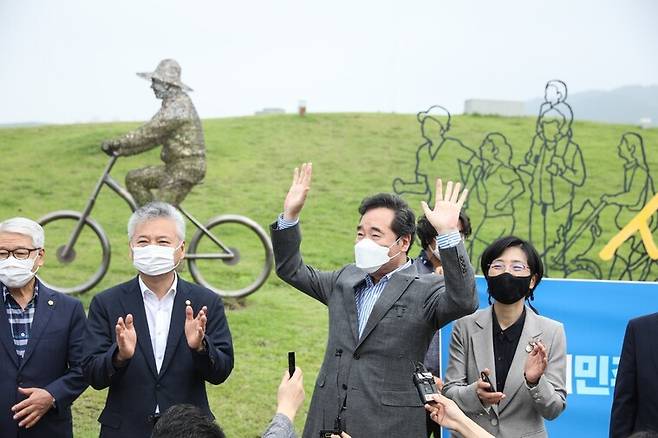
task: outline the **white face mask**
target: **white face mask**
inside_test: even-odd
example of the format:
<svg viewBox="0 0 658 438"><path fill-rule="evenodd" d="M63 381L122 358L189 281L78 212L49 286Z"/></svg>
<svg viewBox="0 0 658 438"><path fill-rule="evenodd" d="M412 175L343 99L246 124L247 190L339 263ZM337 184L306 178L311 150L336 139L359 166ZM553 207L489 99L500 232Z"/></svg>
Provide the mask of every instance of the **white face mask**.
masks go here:
<svg viewBox="0 0 658 438"><path fill-rule="evenodd" d="M182 241L177 247L173 247L156 245L152 245L132 247L133 255L133 266L140 272L149 276L155 276L167 273L173 271L179 263L175 263L174 256L174 252L182 245Z"/></svg>
<svg viewBox="0 0 658 438"><path fill-rule="evenodd" d="M36 259L28 258L29 259L19 260L12 256L11 256L4 260L0 260L0 281L6 286L10 288L19 288L24 286L35 276L36 272L32 272Z"/></svg>
<svg viewBox="0 0 658 438"><path fill-rule="evenodd" d="M376 272L380 267L402 252L399 252L390 258L388 255L389 249L398 242L399 238L389 247L379 245L372 240L367 238L364 238L355 244L355 258L356 266L369 274Z"/></svg>

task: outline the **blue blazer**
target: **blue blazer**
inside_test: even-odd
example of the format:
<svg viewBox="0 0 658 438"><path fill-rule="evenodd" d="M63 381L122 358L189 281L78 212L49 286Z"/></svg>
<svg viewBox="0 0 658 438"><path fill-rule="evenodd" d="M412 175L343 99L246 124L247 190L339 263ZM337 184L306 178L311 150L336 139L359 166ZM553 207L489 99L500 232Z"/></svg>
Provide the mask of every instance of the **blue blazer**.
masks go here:
<svg viewBox="0 0 658 438"><path fill-rule="evenodd" d="M0 437L49 438L72 438L72 427L71 404L88 386L82 375L83 343L85 332L85 314L81 303L72 297L50 290L39 282L37 304L24 358L19 361L13 341L10 327L1 293L3 286L0 282L0 345L0 426ZM56 406L48 411L31 429L18 428L18 421L13 420L12 406L27 398L17 391L19 386L23 388L38 387L47 390L56 400Z"/></svg>
<svg viewBox="0 0 658 438"><path fill-rule="evenodd" d="M626 438L634 432L651 430L658 433L658 380L656 374L658 367L658 312L633 319L629 321L624 338L620 361L617 372L610 424L610 438Z"/></svg>
<svg viewBox="0 0 658 438"><path fill-rule="evenodd" d="M146 438L151 436L156 405L162 414L172 405L183 403L193 404L212 417L206 394L205 381L218 385L227 379L233 367L233 352L232 341L221 298L209 290L187 282L178 277L177 285L164 359L159 374L156 367L143 300L137 277L130 281L111 288L95 296L90 305L83 366L84 376L94 389L109 388L105 406L98 420L101 424L100 437ZM112 365L112 357L118 349L116 342L115 327L118 317L125 317L129 312L133 315L137 339L137 346L134 355L125 366L117 369ZM208 350L201 354L191 350L184 334L185 310L188 299L196 315L204 305L208 308L205 340Z"/></svg>

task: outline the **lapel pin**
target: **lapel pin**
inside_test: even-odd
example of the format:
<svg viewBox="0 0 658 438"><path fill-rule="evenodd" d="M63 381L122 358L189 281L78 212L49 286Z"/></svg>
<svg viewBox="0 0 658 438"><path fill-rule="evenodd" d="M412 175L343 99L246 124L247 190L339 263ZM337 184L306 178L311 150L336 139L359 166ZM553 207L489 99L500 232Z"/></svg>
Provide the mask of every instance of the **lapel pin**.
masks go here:
<svg viewBox="0 0 658 438"><path fill-rule="evenodd" d="M534 345L536 343L532 342L530 342L526 345L525 350L528 354L529 353L533 351Z"/></svg>
<svg viewBox="0 0 658 438"><path fill-rule="evenodd" d="M48 304L49 306L53 306L54 305L54 301L52 300L48 300Z"/></svg>
<svg viewBox="0 0 658 438"><path fill-rule="evenodd" d="M185 303L188 307L189 306L191 305L191 301L190 300L186 300Z"/></svg>

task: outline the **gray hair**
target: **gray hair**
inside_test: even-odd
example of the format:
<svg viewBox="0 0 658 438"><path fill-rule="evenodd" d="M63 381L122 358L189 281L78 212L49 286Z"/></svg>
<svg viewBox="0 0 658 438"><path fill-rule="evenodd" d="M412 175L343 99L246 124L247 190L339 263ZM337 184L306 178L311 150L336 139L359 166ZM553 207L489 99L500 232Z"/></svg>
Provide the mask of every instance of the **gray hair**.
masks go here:
<svg viewBox="0 0 658 438"><path fill-rule="evenodd" d="M185 238L185 228L186 226L184 218L180 211L170 204L163 202L150 202L139 208L132 214L128 222L127 228L129 240L132 240L136 227L140 224L146 221L158 218L167 218L172 220L175 222L177 234L182 242Z"/></svg>
<svg viewBox="0 0 658 438"><path fill-rule="evenodd" d="M32 243L35 248L43 248L45 243L45 235L44 230L41 225L34 221L23 217L17 217L8 219L0 223L0 233L15 233L27 236L32 239Z"/></svg>

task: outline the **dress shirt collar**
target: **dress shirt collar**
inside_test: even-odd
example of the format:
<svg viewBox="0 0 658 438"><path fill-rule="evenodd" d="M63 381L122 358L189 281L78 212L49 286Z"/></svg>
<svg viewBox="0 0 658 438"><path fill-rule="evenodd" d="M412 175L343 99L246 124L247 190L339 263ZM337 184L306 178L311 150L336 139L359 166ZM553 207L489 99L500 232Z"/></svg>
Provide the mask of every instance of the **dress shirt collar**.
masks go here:
<svg viewBox="0 0 658 438"><path fill-rule="evenodd" d="M394 270L385 275L381 278L379 282L384 282L384 283L388 282L393 275L398 272L410 266L413 262L409 259L407 259L406 263ZM375 284L370 274L366 274L365 278L366 286L367 288L374 286Z"/></svg>
<svg viewBox="0 0 658 438"><path fill-rule="evenodd" d="M33 296L30 300L30 302L33 301L36 303L38 298L39 280L35 278L34 291ZM6 285L2 284L3 301L6 303L10 294L9 288Z"/></svg>
<svg viewBox="0 0 658 438"><path fill-rule="evenodd" d="M146 284L142 281L141 275L138 275L138 280L143 299L146 299L147 294L152 294L157 297L154 292L150 290ZM174 279L172 284L169 288L168 292L163 296L163 299L171 294L172 298L176 295L178 278L177 274L174 270Z"/></svg>
<svg viewBox="0 0 658 438"><path fill-rule="evenodd" d="M513 324L504 330L500 326L496 316L495 310L492 305L492 312L493 330L494 336L501 335L506 341L511 342L518 342L522 332L525 320L526 312L525 306L524 305L522 313L519 317Z"/></svg>

